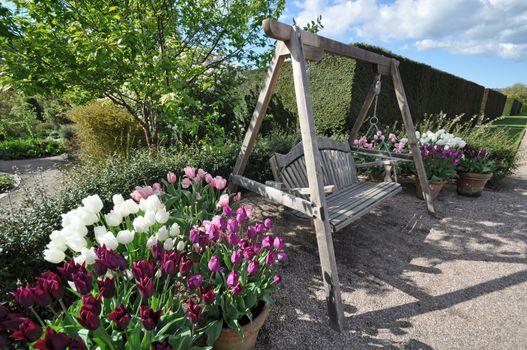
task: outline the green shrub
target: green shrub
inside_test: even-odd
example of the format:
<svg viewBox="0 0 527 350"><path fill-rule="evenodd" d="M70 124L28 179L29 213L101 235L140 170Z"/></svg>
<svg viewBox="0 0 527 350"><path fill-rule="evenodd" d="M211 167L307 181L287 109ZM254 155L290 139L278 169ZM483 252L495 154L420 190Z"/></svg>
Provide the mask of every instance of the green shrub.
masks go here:
<svg viewBox="0 0 527 350"><path fill-rule="evenodd" d="M486 89L484 94L480 113L491 119L496 118L502 116L503 111L507 98L507 96L495 90L491 89Z"/></svg>
<svg viewBox="0 0 527 350"><path fill-rule="evenodd" d="M1 160L35 158L60 154L64 152L64 146L62 142L54 139L47 138L45 139L30 138L28 139L13 139L0 142L0 158Z"/></svg>
<svg viewBox="0 0 527 350"><path fill-rule="evenodd" d="M115 154L124 155L130 150L137 147L142 140L142 129L138 123L128 112L112 103L108 102L93 101L83 106L78 106L73 108L69 113L69 117L76 125L76 133L79 138L80 150L81 154L85 157L101 159Z"/></svg>
<svg viewBox="0 0 527 350"><path fill-rule="evenodd" d="M7 191L11 189L14 185L14 181L13 177L7 174L4 174L0 173L0 193L6 192Z"/></svg>
<svg viewBox="0 0 527 350"><path fill-rule="evenodd" d="M61 219L60 214L77 207L84 197L97 193L105 203L106 209L111 209L113 194L121 193L125 196L133 191L135 186L149 184L162 180L168 171L174 171L180 176L184 167L188 164L202 168L214 174L228 177L238 156L239 144L229 143L222 146L198 149L189 148L171 149L161 149L158 153L152 154L146 150L137 150L130 153L128 157L110 157L104 161L96 160L87 160L72 165L65 170L63 187L56 198L50 198L41 191L27 196L22 208L0 214L0 296L4 295L14 287L17 280L24 281L49 266L43 261L42 252L48 241L48 237L52 230L59 228ZM272 178L268 161L273 152L286 153L297 140L296 136L272 134L267 137L259 139L244 174L261 182Z"/></svg>
<svg viewBox="0 0 527 350"><path fill-rule="evenodd" d="M75 135L75 126L71 124L69 124L61 126L60 131L61 134L63 138L67 140L71 140Z"/></svg>

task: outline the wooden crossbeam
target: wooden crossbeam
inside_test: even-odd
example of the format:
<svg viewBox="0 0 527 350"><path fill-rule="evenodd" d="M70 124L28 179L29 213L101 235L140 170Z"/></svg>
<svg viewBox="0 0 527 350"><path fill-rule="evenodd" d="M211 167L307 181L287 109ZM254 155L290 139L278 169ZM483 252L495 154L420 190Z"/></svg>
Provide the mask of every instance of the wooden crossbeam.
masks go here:
<svg viewBox="0 0 527 350"><path fill-rule="evenodd" d="M349 140L350 146L353 145L354 140L357 139L359 131L374 100L376 94L375 89L377 82L380 77L379 75L376 75L368 91L368 93L359 113L355 121L351 132L350 133Z"/></svg>
<svg viewBox="0 0 527 350"><path fill-rule="evenodd" d="M390 75L390 58L352 45L348 45L316 34L303 31L300 31L303 44L307 46L312 46L337 55L361 60L378 65L378 72L385 75ZM270 19L265 19L262 23L265 34L269 37L286 42L290 39L292 30L294 30L292 26Z"/></svg>

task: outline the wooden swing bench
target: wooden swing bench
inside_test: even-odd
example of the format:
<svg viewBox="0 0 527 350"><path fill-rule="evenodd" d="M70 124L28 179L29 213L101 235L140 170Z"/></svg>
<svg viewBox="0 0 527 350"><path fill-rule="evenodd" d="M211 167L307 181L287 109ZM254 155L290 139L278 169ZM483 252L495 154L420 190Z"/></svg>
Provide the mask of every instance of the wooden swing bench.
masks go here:
<svg viewBox="0 0 527 350"><path fill-rule="evenodd" d="M381 76L391 78L407 135L410 154L404 156L414 162L429 213L434 213L434 207L409 108L398 66L399 61L351 45L347 45L267 18L263 23L265 35L278 41L273 59L270 65L236 162L230 178L230 188L232 192L239 186L259 194L266 198L312 218L315 230L330 323L333 328L342 330L345 322L332 237L332 233L346 226L400 191L401 187L397 182L370 183L358 181L352 153L366 153L370 155L371 151L358 150L352 145L316 136L306 60L319 61L325 52L372 63L377 73L351 131L349 141L355 140L373 102L377 100ZM244 171L255 143L284 61L290 56L302 141L286 155L276 154L270 159L275 179L283 184L276 186L269 186L243 176ZM375 152L375 158L382 158L382 152Z"/></svg>
<svg viewBox="0 0 527 350"><path fill-rule="evenodd" d="M359 182L357 175L356 166L348 143L339 142L325 137L317 137L319 150L322 162L321 166L325 191L327 195L327 210L332 231L336 232L347 226L401 191L401 185L395 182L383 182L379 183L365 182ZM276 182L267 183L279 189L304 198L309 199L308 177L305 162L303 145L301 141L289 151L286 155L275 153L270 160L271 169Z"/></svg>

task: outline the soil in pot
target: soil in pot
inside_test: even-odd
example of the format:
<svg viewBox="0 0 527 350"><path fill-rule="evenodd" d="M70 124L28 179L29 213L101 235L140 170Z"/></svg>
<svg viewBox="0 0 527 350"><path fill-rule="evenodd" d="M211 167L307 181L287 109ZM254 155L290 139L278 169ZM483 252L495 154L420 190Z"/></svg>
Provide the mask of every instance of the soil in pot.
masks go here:
<svg viewBox="0 0 527 350"><path fill-rule="evenodd" d="M432 181L428 180L431 192L432 198L433 199L435 200L438 196L442 189L446 183L446 181ZM422 188L419 179L415 179L416 187L416 194L418 198L423 199L425 199L423 197Z"/></svg>
<svg viewBox="0 0 527 350"><path fill-rule="evenodd" d="M462 195L467 196L480 196L486 184L493 174L491 173L487 174L475 173L459 173L459 177L457 181L457 192Z"/></svg>
<svg viewBox="0 0 527 350"><path fill-rule="evenodd" d="M220 336L213 345L213 350L250 350L254 349L259 332L268 316L270 307L267 303L261 302L256 306L253 314L257 315L252 322L246 318L239 321L242 326L244 337L243 341L236 331L225 327L221 332Z"/></svg>

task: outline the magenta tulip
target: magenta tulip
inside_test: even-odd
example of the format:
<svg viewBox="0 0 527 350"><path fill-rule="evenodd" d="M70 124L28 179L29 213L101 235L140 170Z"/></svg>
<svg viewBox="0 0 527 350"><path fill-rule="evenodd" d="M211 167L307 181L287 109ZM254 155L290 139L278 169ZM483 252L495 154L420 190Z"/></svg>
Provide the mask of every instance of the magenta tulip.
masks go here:
<svg viewBox="0 0 527 350"><path fill-rule="evenodd" d="M266 249L270 249L273 245L273 243L274 239L272 235L266 235L262 241L262 247Z"/></svg>
<svg viewBox="0 0 527 350"><path fill-rule="evenodd" d="M140 295L145 299L146 299L150 298L153 294L153 282L151 278L147 277L142 277L137 281L137 287Z"/></svg>
<svg viewBox="0 0 527 350"><path fill-rule="evenodd" d="M282 279L282 277L281 276L277 274L277 276L276 274L273 278L273 282L276 284L280 284Z"/></svg>
<svg viewBox="0 0 527 350"><path fill-rule="evenodd" d="M23 340L29 342L33 342L38 339L39 339L42 333L42 330L40 326L32 321L27 317L18 327L17 331L13 332L11 335L12 338L18 340Z"/></svg>
<svg viewBox="0 0 527 350"><path fill-rule="evenodd" d="M27 287L19 287L15 292L11 292L11 294L19 304L23 307L29 307L33 305L35 301L35 297L33 292L33 288L28 285L25 286Z"/></svg>
<svg viewBox="0 0 527 350"><path fill-rule="evenodd" d="M233 251L233 253L231 255L230 259L233 264L236 265L240 264L242 261L242 253L239 251Z"/></svg>
<svg viewBox="0 0 527 350"><path fill-rule="evenodd" d="M233 287L238 284L239 279L239 275L237 271L235 270L234 270L230 272L227 278L227 284L229 287Z"/></svg>
<svg viewBox="0 0 527 350"><path fill-rule="evenodd" d="M278 261L283 262L285 262L287 258L287 254L284 252L278 252L277 257Z"/></svg>
<svg viewBox="0 0 527 350"><path fill-rule="evenodd" d="M193 276L188 279L187 284L190 289L195 289L199 288L202 284L203 282L203 278L201 274L198 274Z"/></svg>
<svg viewBox="0 0 527 350"><path fill-rule="evenodd" d="M135 279L138 280L143 277L147 277L149 278L153 277L154 273L154 265L151 261L147 260L138 260L133 262L132 267L132 273Z"/></svg>
<svg viewBox="0 0 527 350"><path fill-rule="evenodd" d="M270 218L266 218L264 221L264 225L265 229L270 230L272 227L272 220Z"/></svg>
<svg viewBox="0 0 527 350"><path fill-rule="evenodd" d="M215 294L213 289L209 287L201 287L200 290L200 298L203 303L207 305L209 305L213 303L215 298Z"/></svg>
<svg viewBox="0 0 527 350"><path fill-rule="evenodd" d="M188 304L187 316L192 323L197 323L201 317L202 307L196 304L193 299L189 299Z"/></svg>
<svg viewBox="0 0 527 350"><path fill-rule="evenodd" d="M182 256L179 265L179 271L182 276L188 274L193 264L193 261Z"/></svg>
<svg viewBox="0 0 527 350"><path fill-rule="evenodd" d="M231 287L231 292L234 296L238 295L242 292L243 288L240 284L236 284L235 286Z"/></svg>
<svg viewBox="0 0 527 350"><path fill-rule="evenodd" d="M257 274L258 271L260 266L258 262L256 261L252 261L248 264L247 268L247 272L248 270L249 275L253 275Z"/></svg>
<svg viewBox="0 0 527 350"><path fill-rule="evenodd" d="M220 267L219 260L218 256L215 255L214 257L213 255L208 263L208 267L211 272L218 272Z"/></svg>
<svg viewBox="0 0 527 350"><path fill-rule="evenodd" d="M278 250L282 250L284 247L284 241L282 237L275 237L273 243L274 248Z"/></svg>

